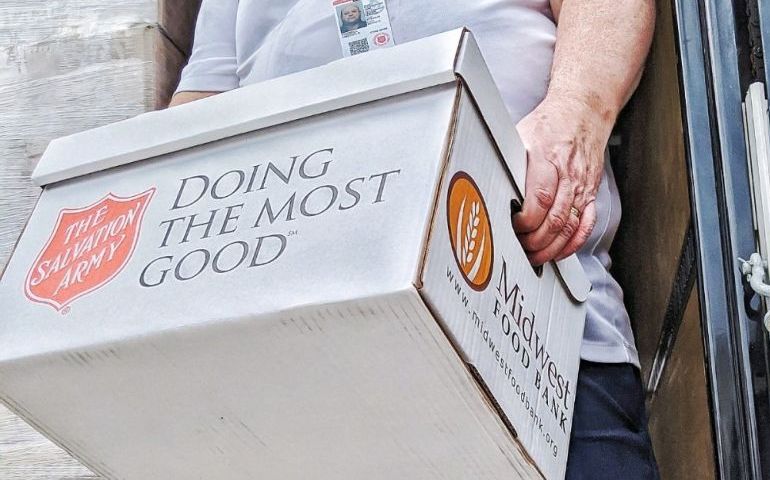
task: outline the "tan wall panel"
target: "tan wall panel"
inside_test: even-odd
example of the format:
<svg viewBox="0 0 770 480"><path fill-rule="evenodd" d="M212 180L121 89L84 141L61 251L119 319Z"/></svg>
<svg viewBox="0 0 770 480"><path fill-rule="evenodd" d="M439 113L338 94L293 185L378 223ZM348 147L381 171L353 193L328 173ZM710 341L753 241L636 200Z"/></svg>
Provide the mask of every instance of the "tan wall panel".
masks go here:
<svg viewBox="0 0 770 480"><path fill-rule="evenodd" d="M190 54L193 41L195 24L200 6L201 0L165 0L159 3L159 23L162 29L176 46L187 56Z"/></svg>
<svg viewBox="0 0 770 480"><path fill-rule="evenodd" d="M614 157L615 172L623 204L623 217L613 250L614 272L624 289L626 304L630 314L640 355L643 377L647 378L657 345L666 307L673 283L682 244L690 216L688 188L684 150L676 51L670 0L659 0L655 38L645 74L637 92L629 104L619 124L623 144Z"/></svg>
<svg viewBox="0 0 770 480"><path fill-rule="evenodd" d="M715 478L714 449L706 380L706 376L697 291L694 291L689 302L670 358L659 387L650 403L650 430L656 456L663 480L697 479L706 480Z"/></svg>

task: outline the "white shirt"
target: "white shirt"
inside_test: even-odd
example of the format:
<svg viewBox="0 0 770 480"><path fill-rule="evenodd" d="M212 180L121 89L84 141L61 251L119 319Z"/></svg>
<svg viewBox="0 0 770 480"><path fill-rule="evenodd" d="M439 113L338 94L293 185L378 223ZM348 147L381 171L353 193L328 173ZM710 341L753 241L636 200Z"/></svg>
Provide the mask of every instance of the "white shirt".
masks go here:
<svg viewBox="0 0 770 480"><path fill-rule="evenodd" d="M177 91L224 91L322 65L343 57L332 0L203 0L197 26L193 51L189 62L183 71ZM512 118L516 122L533 109L545 95L552 60L556 30L548 0L445 0L441 1L387 0L394 40L398 44L464 26L469 27L478 42ZM597 224L590 238L578 255L593 285L587 304L587 318L581 357L587 360L610 363L628 362L639 365L628 315L624 306L622 290L609 272L610 260L608 252L620 219L620 201L610 167L607 161L597 200Z"/></svg>

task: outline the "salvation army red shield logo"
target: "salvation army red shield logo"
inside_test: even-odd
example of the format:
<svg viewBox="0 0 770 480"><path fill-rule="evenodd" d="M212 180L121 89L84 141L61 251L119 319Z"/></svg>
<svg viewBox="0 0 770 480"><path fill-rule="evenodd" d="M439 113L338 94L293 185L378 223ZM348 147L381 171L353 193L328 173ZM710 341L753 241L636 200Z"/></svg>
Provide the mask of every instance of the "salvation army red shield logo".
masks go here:
<svg viewBox="0 0 770 480"><path fill-rule="evenodd" d="M131 197L119 197L111 193L99 201L87 207L61 210L50 237L28 272L25 283L25 294L31 300L49 305L60 311L76 299L101 287L114 278L125 266L133 253L140 231L142 218L156 189L152 189Z"/></svg>

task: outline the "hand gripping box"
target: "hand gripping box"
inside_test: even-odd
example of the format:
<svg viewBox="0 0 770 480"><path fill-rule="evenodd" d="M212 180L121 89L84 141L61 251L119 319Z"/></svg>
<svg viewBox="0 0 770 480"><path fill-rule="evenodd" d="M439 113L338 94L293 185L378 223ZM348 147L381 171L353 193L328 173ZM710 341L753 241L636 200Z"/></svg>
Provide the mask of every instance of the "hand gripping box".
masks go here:
<svg viewBox="0 0 770 480"><path fill-rule="evenodd" d="M33 175L44 190L0 283L0 399L96 472L113 479L469 479L559 479L564 477L587 295L590 287L575 257L533 271L511 228L511 199L521 199L526 155L470 33L458 30L285 77L53 141Z"/></svg>

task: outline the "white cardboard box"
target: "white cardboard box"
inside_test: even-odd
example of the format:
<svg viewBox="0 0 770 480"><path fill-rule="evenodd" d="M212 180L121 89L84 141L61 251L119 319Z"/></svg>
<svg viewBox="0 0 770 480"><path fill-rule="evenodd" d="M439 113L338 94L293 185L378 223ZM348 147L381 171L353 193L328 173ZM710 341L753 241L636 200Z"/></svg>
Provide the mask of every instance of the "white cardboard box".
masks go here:
<svg viewBox="0 0 770 480"><path fill-rule="evenodd" d="M448 478L459 479L564 478L588 282L574 256L535 273L512 232L510 202L524 183L525 154L471 34L457 30L393 48L338 61L326 66L56 140L49 147L32 178L45 188L0 283L0 399L99 474L119 479L337 479Z"/></svg>

